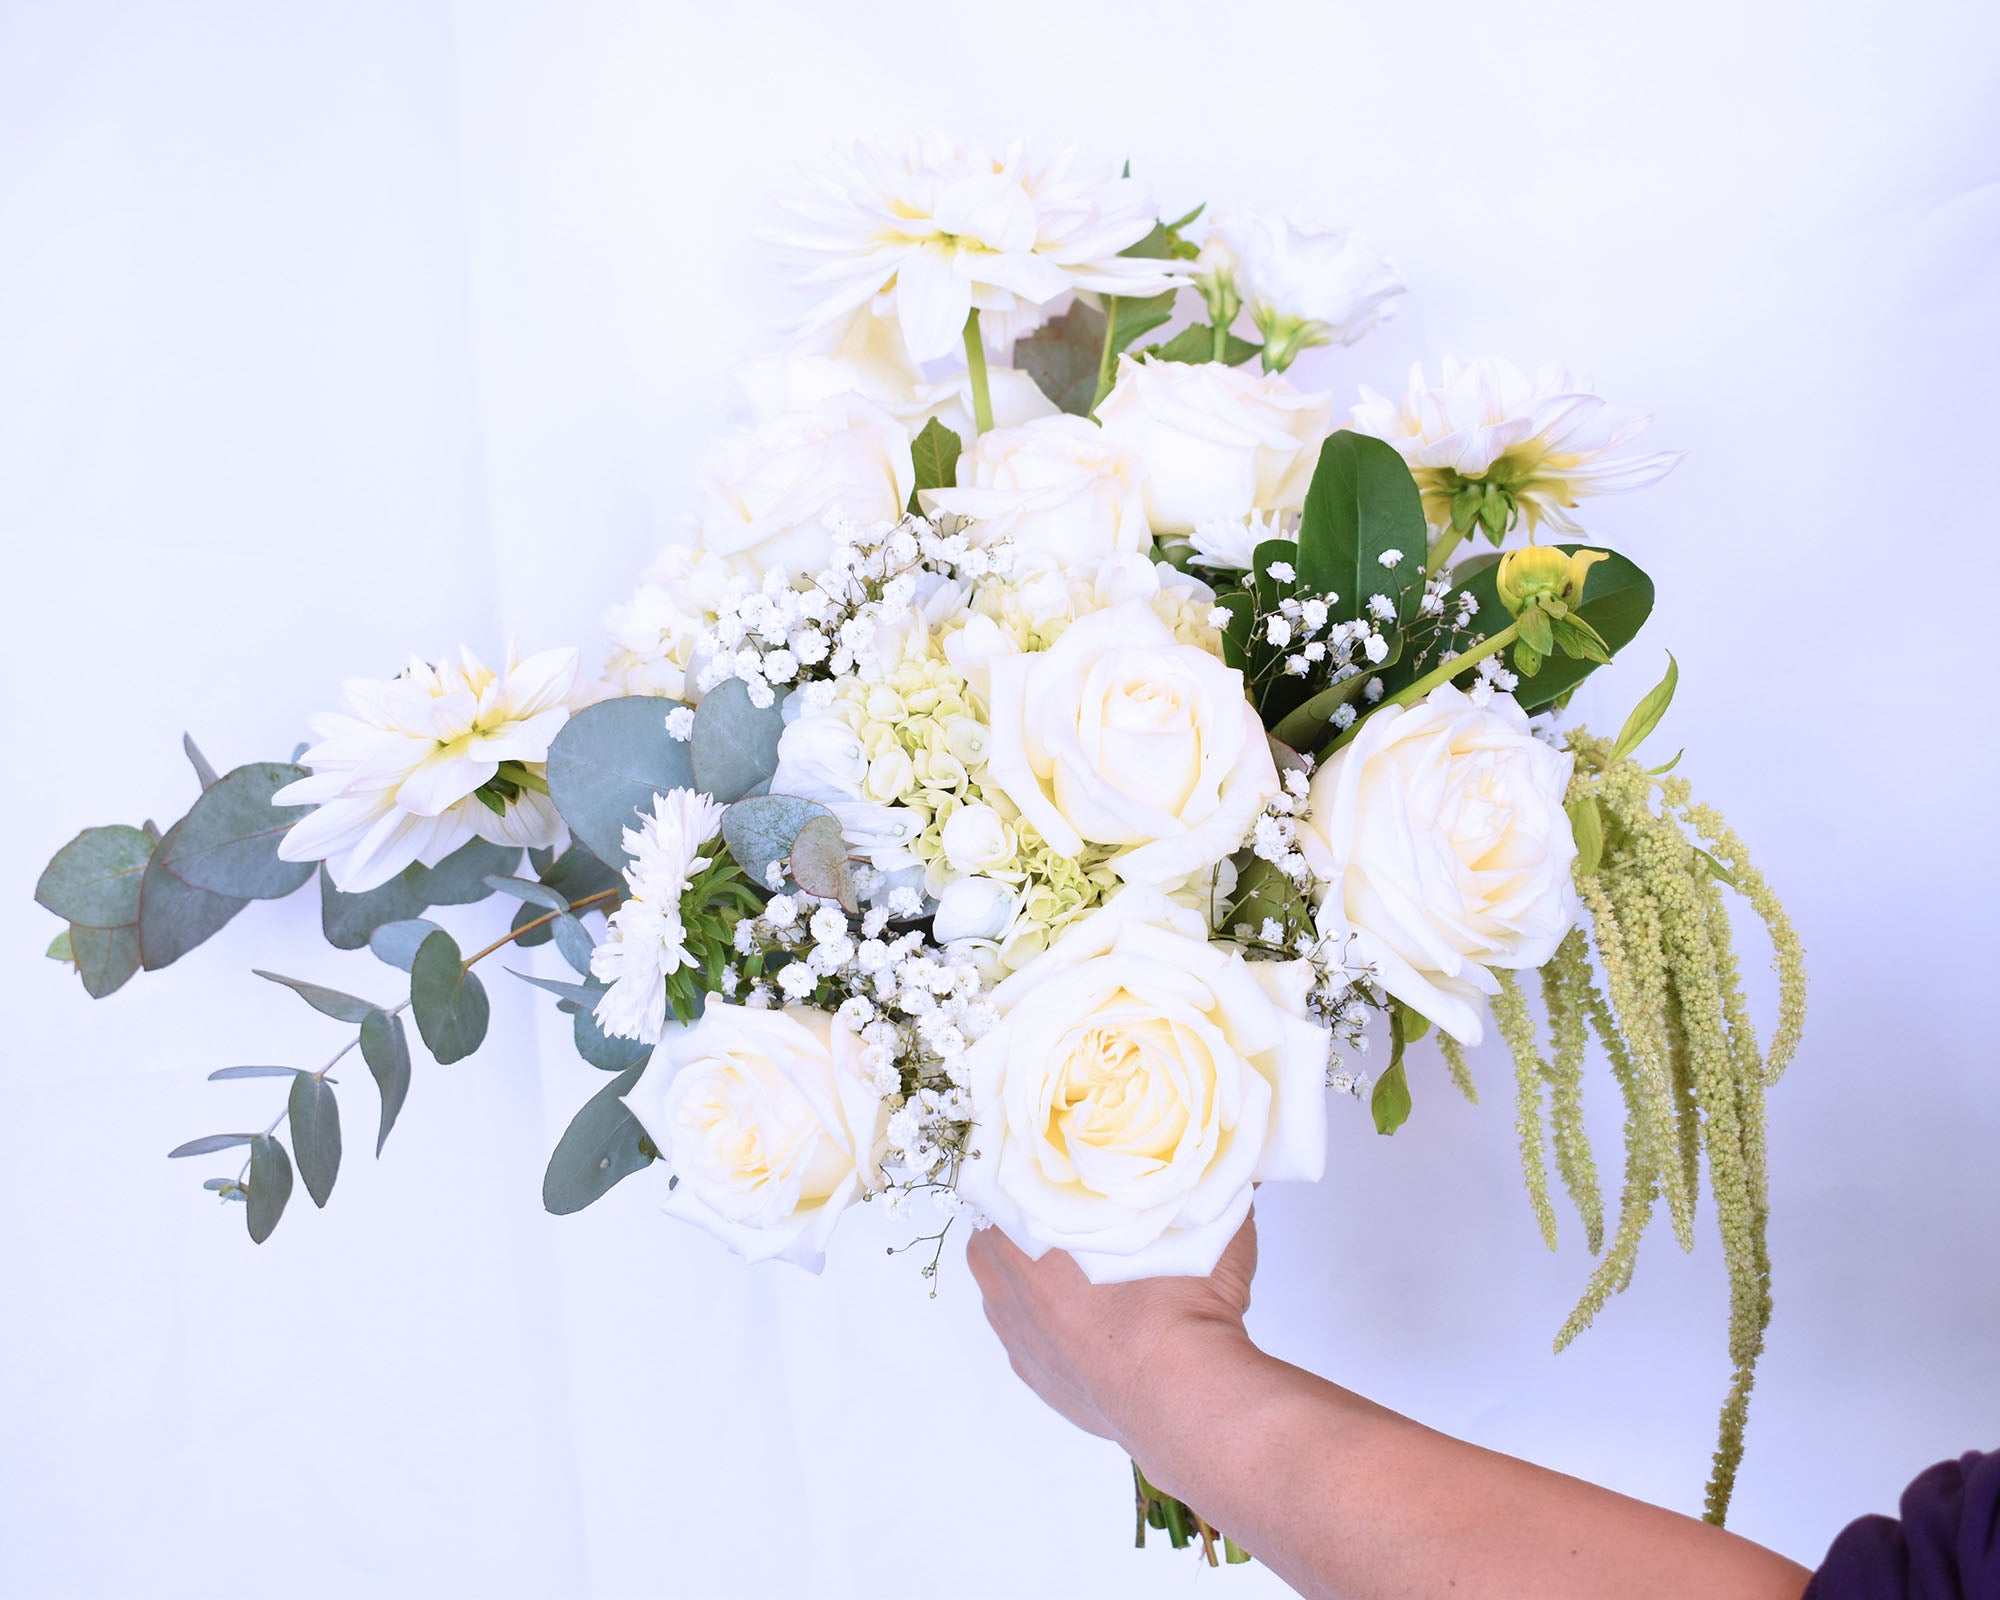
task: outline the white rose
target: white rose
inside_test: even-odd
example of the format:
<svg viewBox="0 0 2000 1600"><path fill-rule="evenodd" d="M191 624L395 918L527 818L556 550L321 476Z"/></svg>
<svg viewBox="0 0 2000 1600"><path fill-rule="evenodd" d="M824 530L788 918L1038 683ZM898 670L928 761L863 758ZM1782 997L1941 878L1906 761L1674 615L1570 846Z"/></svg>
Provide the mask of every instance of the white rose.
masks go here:
<svg viewBox="0 0 2000 1600"><path fill-rule="evenodd" d="M966 873L976 873L1010 862L1016 854L1017 842L1013 830L992 806L977 803L957 807L941 829L940 840L946 861L953 870Z"/></svg>
<svg viewBox="0 0 2000 1600"><path fill-rule="evenodd" d="M846 1020L813 1009L754 1010L710 998L701 1018L689 1026L668 1028L626 1101L678 1179L663 1209L707 1229L748 1260L782 1258L817 1272L823 1264L826 1242L841 1213L877 1175L886 1113L861 1064L862 1042Z"/></svg>
<svg viewBox="0 0 2000 1600"><path fill-rule="evenodd" d="M1256 374L1211 363L1192 364L1120 357L1118 383L1097 410L1107 438L1138 457L1146 474L1146 505L1156 535L1190 535L1198 525L1216 519L1241 519L1253 511L1301 510L1321 444L1331 428L1332 396L1301 392L1280 374Z"/></svg>
<svg viewBox="0 0 2000 1600"><path fill-rule="evenodd" d="M1011 924L1020 899L1019 892L1007 884L986 876L969 876L954 880L939 891L933 922L933 937L940 946L961 940L999 940Z"/></svg>
<svg viewBox="0 0 2000 1600"><path fill-rule="evenodd" d="M898 419L857 394L842 394L716 443L702 474L705 503L701 528L702 546L731 560L738 572L760 582L767 569L802 575L822 570L831 552L830 514L864 525L899 520L915 484L908 435Z"/></svg>
<svg viewBox="0 0 2000 1600"><path fill-rule="evenodd" d="M1352 957L1372 963L1384 988L1464 1044L1477 1044L1483 1036L1481 998L1498 990L1488 968L1527 969L1544 965L1577 919L1577 898L1570 873L1577 849L1563 804L1573 758L1532 737L1526 715L1510 696L1495 695L1483 706L1447 684L1414 706L1380 710L1313 775L1308 814L1298 829L1299 846L1316 875L1327 883L1317 922L1323 936L1353 940Z"/></svg>
<svg viewBox="0 0 2000 1600"><path fill-rule="evenodd" d="M1395 311L1394 299L1407 287L1397 269L1355 230L1318 226L1287 214L1224 214L1214 219L1203 255L1204 266L1216 257L1226 258L1235 287L1281 365L1302 347L1333 342L1348 346Z"/></svg>
<svg viewBox="0 0 2000 1600"><path fill-rule="evenodd" d="M1076 620L1047 652L993 656L988 665L990 740L985 784L1000 789L1060 854L1074 854L1086 843L1128 847L1111 865L1129 882L1171 886L1236 851L1279 782L1261 721L1246 700L1241 673L1197 647L1181 644L1144 601L1130 601Z"/></svg>
<svg viewBox="0 0 2000 1600"><path fill-rule="evenodd" d="M973 518L972 535L982 543L1001 540L1054 555L1064 562L1093 560L1117 552L1143 553L1152 543L1139 463L1086 418L1059 415L983 434L958 458L957 487L925 491L920 498L926 510Z"/></svg>
<svg viewBox="0 0 2000 1600"><path fill-rule="evenodd" d="M1318 1179L1325 1165L1327 1036L1305 1016L1311 970L1304 962L1249 963L1236 951L1210 943L1204 918L1151 890L1127 887L992 993L1001 1020L968 1052L978 1156L962 1168L957 1189L1032 1256L1065 1248L1094 1283L1209 1272L1250 1208L1252 1184L1271 1179Z"/></svg>

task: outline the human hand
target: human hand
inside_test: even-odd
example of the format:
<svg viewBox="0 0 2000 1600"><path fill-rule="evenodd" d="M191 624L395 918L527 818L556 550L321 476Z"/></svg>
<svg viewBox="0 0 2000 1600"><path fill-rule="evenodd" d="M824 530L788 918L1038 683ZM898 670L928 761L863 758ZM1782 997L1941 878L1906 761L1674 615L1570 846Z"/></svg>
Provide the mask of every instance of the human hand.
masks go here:
<svg viewBox="0 0 2000 1600"><path fill-rule="evenodd" d="M1117 1284L1092 1285L1069 1255L1056 1249L1032 1261L996 1228L981 1229L968 1245L968 1262L983 1294L985 1314L1006 1348L1014 1371L1050 1406L1083 1430L1129 1445L1133 1423L1149 1399L1171 1395L1191 1353L1200 1347L1211 1358L1217 1346L1250 1348L1243 1324L1258 1258L1254 1216L1246 1219L1208 1278L1162 1277Z"/></svg>

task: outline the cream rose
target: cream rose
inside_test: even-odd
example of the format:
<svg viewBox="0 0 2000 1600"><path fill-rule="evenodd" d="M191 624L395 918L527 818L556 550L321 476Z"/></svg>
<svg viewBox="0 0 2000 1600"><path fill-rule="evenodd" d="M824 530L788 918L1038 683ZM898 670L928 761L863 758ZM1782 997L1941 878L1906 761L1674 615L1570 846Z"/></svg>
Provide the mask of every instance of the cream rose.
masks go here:
<svg viewBox="0 0 2000 1600"><path fill-rule="evenodd" d="M1145 470L1147 511L1154 534L1188 536L1200 524L1213 520L1241 520L1252 512L1301 510L1321 444L1332 427L1332 396L1301 392L1280 374L1255 374L1210 363L1192 364L1120 357L1118 383L1097 410L1107 439L1137 457Z"/></svg>
<svg viewBox="0 0 2000 1600"><path fill-rule="evenodd" d="M1055 556L1061 563L1092 561L1118 552L1142 553L1151 547L1140 464L1086 418L1058 415L982 434L958 459L957 487L925 491L920 498L926 510L973 519L972 536L982 543L1000 540Z"/></svg>
<svg viewBox="0 0 2000 1600"><path fill-rule="evenodd" d="M624 1099L677 1178L663 1209L708 1230L748 1260L784 1259L817 1272L823 1264L826 1242L844 1209L876 1178L887 1114L860 1065L861 1040L844 1019L808 1008L757 1011L710 998L699 1021L667 1029L642 1076Z"/></svg>
<svg viewBox="0 0 2000 1600"><path fill-rule="evenodd" d="M1512 697L1496 694L1485 704L1446 684L1414 706L1379 710L1311 779L1308 814L1298 829L1299 846L1316 875L1327 883L1317 917L1322 935L1352 942L1352 957L1372 963L1384 988L1464 1044L1483 1037L1481 998L1498 990L1489 968L1530 969L1546 963L1575 921L1578 907L1571 871L1577 848L1563 804L1573 759L1530 735L1527 717Z"/></svg>
<svg viewBox="0 0 2000 1600"><path fill-rule="evenodd" d="M908 434L897 419L858 393L830 397L806 412L787 414L761 426L719 441L710 453L703 475L702 547L727 558L740 573L758 582L770 568L798 575L822 570L831 552L830 514L864 525L899 520L915 484Z"/></svg>
<svg viewBox="0 0 2000 1600"><path fill-rule="evenodd" d="M1210 942L1204 918L1149 889L1126 887L993 993L1000 1020L968 1053L978 1158L962 1167L958 1190L1032 1256L1065 1248L1094 1283L1209 1272L1250 1208L1253 1184L1270 1179L1318 1179L1325 1165L1327 1036L1305 1016L1311 972L1305 962L1255 963Z"/></svg>
<svg viewBox="0 0 2000 1600"><path fill-rule="evenodd" d="M999 788L1059 853L1074 854L1086 843L1126 847L1111 865L1127 882L1171 886L1209 868L1239 847L1279 781L1261 722L1246 700L1241 674L1198 647L1181 644L1146 602L1134 600L1077 619L1046 652L996 655L987 662L990 732L985 785Z"/></svg>

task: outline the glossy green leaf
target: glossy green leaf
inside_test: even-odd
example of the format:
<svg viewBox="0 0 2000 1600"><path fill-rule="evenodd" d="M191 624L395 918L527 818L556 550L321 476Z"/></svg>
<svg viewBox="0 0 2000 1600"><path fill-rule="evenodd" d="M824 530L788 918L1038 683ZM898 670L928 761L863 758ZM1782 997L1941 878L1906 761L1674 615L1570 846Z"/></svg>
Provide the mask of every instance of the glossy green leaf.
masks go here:
<svg viewBox="0 0 2000 1600"><path fill-rule="evenodd" d="M291 989L316 1010L343 1022L357 1023L376 1007L373 1002L321 985L260 969L253 969L254 975Z"/></svg>
<svg viewBox="0 0 2000 1600"><path fill-rule="evenodd" d="M40 876L33 895L37 903L67 921L105 929L122 927L137 923L142 876L153 852L153 844L140 829L121 824L85 829L55 854Z"/></svg>
<svg viewBox="0 0 2000 1600"><path fill-rule="evenodd" d="M1380 592L1396 599L1406 621L1421 587L1421 567L1427 552L1427 530L1417 486L1402 456L1384 441L1343 429L1326 438L1306 497L1300 532L1298 567L1301 591L1337 595L1329 608L1336 621L1353 621L1363 614L1368 598ZM1394 554L1394 566L1384 566L1382 556Z"/></svg>
<svg viewBox="0 0 2000 1600"><path fill-rule="evenodd" d="M418 949L411 968L411 1003L421 1036L434 1058L446 1065L476 1052L485 1035L490 1015L489 1001L477 976L463 969L460 948L447 932L430 933Z"/></svg>
<svg viewBox="0 0 2000 1600"><path fill-rule="evenodd" d="M364 1061L377 1084L380 1097L380 1119L376 1150L377 1157L405 1102L411 1080L411 1058L406 1035L400 1017L376 1010L362 1020L359 1044Z"/></svg>
<svg viewBox="0 0 2000 1600"><path fill-rule="evenodd" d="M282 1214L292 1189L292 1166L283 1146L271 1135L257 1135L251 1141L247 1227L253 1242L263 1243L275 1228Z"/></svg>
<svg viewBox="0 0 2000 1600"><path fill-rule="evenodd" d="M543 1199L546 1210L557 1215L571 1214L591 1204L622 1179L648 1165L653 1158L642 1127L620 1098L636 1085L644 1067L635 1066L622 1072L588 1100L567 1128L550 1159L543 1183Z"/></svg>
<svg viewBox="0 0 2000 1600"><path fill-rule="evenodd" d="M190 885L164 867L164 856L187 819L170 828L156 847L141 880L138 926L143 969L150 971L164 968L207 940L249 903L247 899L214 893Z"/></svg>
<svg viewBox="0 0 2000 1600"><path fill-rule="evenodd" d="M493 894L488 878L512 874L522 862L522 849L518 846L506 846L475 838L430 868L414 864L403 873L402 881L411 894L425 906L473 904L486 900Z"/></svg>
<svg viewBox="0 0 2000 1600"><path fill-rule="evenodd" d="M753 884L768 890L766 869L773 861L783 866L788 862L794 842L803 827L814 818L834 819L834 814L824 805L794 796L764 795L741 800L729 806L723 816L722 835L731 855Z"/></svg>
<svg viewBox="0 0 2000 1600"><path fill-rule="evenodd" d="M181 1144L168 1153L170 1159L182 1158L208 1154L235 1147L252 1144L260 1135L250 1133L236 1133L205 1136Z"/></svg>
<svg viewBox="0 0 2000 1600"><path fill-rule="evenodd" d="M296 1075L288 1100L288 1113L293 1152L300 1176L316 1207L323 1208L335 1183L341 1156L341 1137L337 1102L333 1088L321 1077L309 1072Z"/></svg>
<svg viewBox="0 0 2000 1600"><path fill-rule="evenodd" d="M1214 359L1213 326L1208 323L1196 323L1185 327L1165 342L1148 347L1144 353L1158 360L1192 364L1206 363ZM1223 365L1236 366L1258 355L1263 346L1232 334L1226 335Z"/></svg>
<svg viewBox="0 0 2000 1600"><path fill-rule="evenodd" d="M309 814L314 807L273 805L272 794L307 775L303 769L286 763L262 762L238 767L205 789L185 818L161 841L156 853L160 862L184 884L209 893L243 900L280 898L298 889L315 873L316 863L281 861L277 845L289 828Z"/></svg>
<svg viewBox="0 0 2000 1600"><path fill-rule="evenodd" d="M956 486L956 465L962 450L962 443L958 434L934 417L928 420L911 443L915 478L912 506L917 506L915 496L928 489L949 488Z"/></svg>
<svg viewBox="0 0 2000 1600"><path fill-rule="evenodd" d="M417 918L426 907L400 876L362 894L350 895L337 890L323 864L320 873L322 931L329 944L338 949L351 950L368 946L375 930L383 925Z"/></svg>
<svg viewBox="0 0 2000 1600"><path fill-rule="evenodd" d="M1676 692L1678 680L1678 665L1672 653L1668 651L1668 668L1662 680L1644 696L1627 719L1611 752L1610 761L1616 762L1634 751L1655 728L1670 706Z"/></svg>
<svg viewBox="0 0 2000 1600"><path fill-rule="evenodd" d="M74 965L87 992L93 998L104 998L118 989L139 970L141 963L139 932L136 924L105 929L72 922L67 931L69 958Z"/></svg>
<svg viewBox="0 0 2000 1600"><path fill-rule="evenodd" d="M417 951L425 939L435 932L441 931L436 923L424 918L413 918L383 925L370 936L369 948L378 959L391 966L406 972L410 970Z"/></svg>
<svg viewBox="0 0 2000 1600"><path fill-rule="evenodd" d="M808 818L795 837L789 856L790 875L806 893L838 901L850 914L859 911L859 895L848 846L838 821L830 816Z"/></svg>
<svg viewBox="0 0 2000 1600"><path fill-rule="evenodd" d="M1398 1059L1376 1081L1371 1096L1371 1113L1378 1134L1393 1135L1406 1121L1413 1107L1404 1064Z"/></svg>
<svg viewBox="0 0 2000 1600"><path fill-rule="evenodd" d="M1177 296L1172 289L1151 297L1106 297L1113 324L1110 341L1113 360L1138 340L1172 319Z"/></svg>
<svg viewBox="0 0 2000 1600"><path fill-rule="evenodd" d="M577 839L602 861L616 867L624 864L623 830L638 826L641 812L651 814L654 796L676 787L694 787L694 770L689 744L672 738L665 730L665 717L678 703L657 697L637 696L601 702L574 714L552 742L547 768L551 799Z"/></svg>
<svg viewBox="0 0 2000 1600"><path fill-rule="evenodd" d="M765 791L776 768L778 746L784 727L782 708L786 697L782 692L774 694L772 705L759 709L750 702L748 685L739 679L729 679L708 693L696 709L689 743L695 787L724 804Z"/></svg>
<svg viewBox="0 0 2000 1600"><path fill-rule="evenodd" d="M1604 844L1603 817L1597 800L1593 794L1585 794L1565 806L1570 821L1577 850L1575 870L1578 875L1588 877L1596 873L1602 860Z"/></svg>

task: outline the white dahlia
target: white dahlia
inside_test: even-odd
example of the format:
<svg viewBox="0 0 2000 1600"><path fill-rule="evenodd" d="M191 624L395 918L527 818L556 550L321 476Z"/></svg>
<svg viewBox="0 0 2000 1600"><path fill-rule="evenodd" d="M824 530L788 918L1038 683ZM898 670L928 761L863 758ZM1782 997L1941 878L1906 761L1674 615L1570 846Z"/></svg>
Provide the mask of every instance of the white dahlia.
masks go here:
<svg viewBox="0 0 2000 1600"><path fill-rule="evenodd" d="M698 853L719 835L725 808L707 795L683 786L655 796L653 813L622 833L624 849L633 858L623 873L631 896L608 918L607 937L592 951L592 975L611 985L594 1008L598 1026L608 1035L656 1044L664 1030L667 1013L666 981L678 970L698 964L687 947L681 903L697 873L708 863Z"/></svg>
<svg viewBox="0 0 2000 1600"><path fill-rule="evenodd" d="M1076 171L1073 150L1042 156L1014 143L999 155L934 136L897 145L862 145L835 155L817 180L817 192L789 204L803 224L779 236L779 241L824 260L800 281L824 296L805 321L808 334L836 330L858 315L877 314L898 324L909 358L922 363L957 350L969 313L977 307L988 341L999 345L1038 325L1050 303L1072 290L1134 296L1155 295L1186 280L1183 267L1161 260L1120 256L1154 227L1157 217L1145 186L1129 178Z"/></svg>
<svg viewBox="0 0 2000 1600"><path fill-rule="evenodd" d="M1405 457L1421 489L1428 521L1440 528L1451 521L1454 497L1490 485L1506 494L1527 520L1531 533L1541 521L1566 534L1582 531L1566 512L1586 496L1643 487L1663 477L1681 458L1680 451L1618 457L1612 454L1643 430L1650 418L1645 414L1611 406L1564 368L1544 365L1532 378L1503 358L1485 357L1462 364L1447 356L1437 387L1426 383L1421 364L1413 365L1408 392L1399 404L1364 387L1351 415L1354 430L1386 440Z"/></svg>
<svg viewBox="0 0 2000 1600"><path fill-rule="evenodd" d="M283 860L324 860L336 888L354 894L378 887L415 862L432 865L475 837L530 848L551 846L564 835L563 823L542 787L548 746L573 712L589 700L576 649L558 649L519 659L511 650L504 669L496 674L465 649L456 663L433 666L416 659L394 680L351 680L342 687L343 712L315 716L309 724L319 741L300 758L312 775L277 791L272 800L281 805L313 804L318 808L288 831L278 847Z"/></svg>

